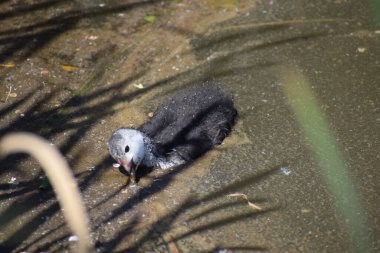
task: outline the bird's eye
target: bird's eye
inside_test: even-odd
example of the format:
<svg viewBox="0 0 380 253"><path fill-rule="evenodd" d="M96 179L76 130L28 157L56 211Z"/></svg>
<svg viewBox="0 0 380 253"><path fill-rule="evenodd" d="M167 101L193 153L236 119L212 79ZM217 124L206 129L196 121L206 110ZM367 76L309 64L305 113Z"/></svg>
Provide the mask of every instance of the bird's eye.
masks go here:
<svg viewBox="0 0 380 253"><path fill-rule="evenodd" d="M125 153L128 153L130 149L131 148L127 145L125 148Z"/></svg>

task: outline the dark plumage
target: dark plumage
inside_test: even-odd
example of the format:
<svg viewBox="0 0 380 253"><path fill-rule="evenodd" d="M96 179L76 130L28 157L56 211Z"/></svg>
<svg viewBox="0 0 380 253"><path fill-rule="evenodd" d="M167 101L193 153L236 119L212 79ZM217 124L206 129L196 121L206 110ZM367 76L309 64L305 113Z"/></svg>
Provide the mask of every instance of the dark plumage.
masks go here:
<svg viewBox="0 0 380 253"><path fill-rule="evenodd" d="M137 129L157 142L161 152L164 154L170 153L174 149L184 160L189 161L195 159L223 141L223 140L230 132L235 120L237 113L230 96L218 86L206 83L202 86L185 91L172 98L157 109L153 117L147 122Z"/></svg>
<svg viewBox="0 0 380 253"><path fill-rule="evenodd" d="M234 124L237 113L230 95L224 91L218 86L212 83L206 83L197 87L181 92L177 95L169 100L158 108L151 119L137 129L122 128L115 131L109 141L109 148L111 156L125 167L129 172L133 174L139 165L151 166L158 165L164 168L194 160L206 152L222 142L225 137L229 134ZM125 153L127 145L129 150Z"/></svg>

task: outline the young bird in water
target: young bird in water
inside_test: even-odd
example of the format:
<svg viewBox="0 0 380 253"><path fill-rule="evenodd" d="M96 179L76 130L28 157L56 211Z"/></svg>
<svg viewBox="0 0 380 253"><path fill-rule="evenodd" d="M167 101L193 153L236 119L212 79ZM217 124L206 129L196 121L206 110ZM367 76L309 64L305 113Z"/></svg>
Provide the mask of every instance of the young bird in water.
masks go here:
<svg viewBox="0 0 380 253"><path fill-rule="evenodd" d="M113 133L108 143L110 155L123 166L133 179L139 166L152 167L158 166L164 169L177 165L192 161L222 142L229 133L235 122L237 113L230 95L215 84L207 82L200 86L183 92L170 99L164 104L157 109L152 118L137 129L129 128L120 128Z"/></svg>

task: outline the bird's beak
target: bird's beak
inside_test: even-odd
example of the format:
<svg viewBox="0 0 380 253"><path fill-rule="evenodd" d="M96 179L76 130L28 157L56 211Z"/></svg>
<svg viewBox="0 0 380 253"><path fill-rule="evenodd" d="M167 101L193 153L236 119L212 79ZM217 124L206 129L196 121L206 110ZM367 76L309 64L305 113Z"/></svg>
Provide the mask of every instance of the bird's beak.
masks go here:
<svg viewBox="0 0 380 253"><path fill-rule="evenodd" d="M126 170L130 175L134 176L137 166L136 165L133 161L133 159L132 159L128 162L127 162L123 160L119 160L119 162Z"/></svg>

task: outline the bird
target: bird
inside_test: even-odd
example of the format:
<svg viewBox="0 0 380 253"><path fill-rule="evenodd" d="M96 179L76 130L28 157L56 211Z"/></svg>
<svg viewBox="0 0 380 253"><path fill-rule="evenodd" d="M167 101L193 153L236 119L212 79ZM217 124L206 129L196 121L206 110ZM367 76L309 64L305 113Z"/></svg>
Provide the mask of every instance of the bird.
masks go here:
<svg viewBox="0 0 380 253"><path fill-rule="evenodd" d="M108 142L108 147L110 155L120 164L135 181L135 175L137 170L140 166L151 168L159 167L165 169L191 162L195 160L222 142L230 133L235 123L238 114L231 95L227 92L217 83L208 81L196 86L180 92L176 95L157 108L153 115L148 121L137 128L120 128L113 132Z"/></svg>

